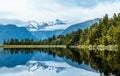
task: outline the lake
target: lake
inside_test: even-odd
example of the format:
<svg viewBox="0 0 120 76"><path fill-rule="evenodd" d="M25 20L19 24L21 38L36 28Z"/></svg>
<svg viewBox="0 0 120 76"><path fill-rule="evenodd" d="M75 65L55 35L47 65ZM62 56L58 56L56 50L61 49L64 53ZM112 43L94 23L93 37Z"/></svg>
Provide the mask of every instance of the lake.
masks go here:
<svg viewBox="0 0 120 76"><path fill-rule="evenodd" d="M120 51L111 51L103 50L101 51L97 50L79 49L63 49L59 48L49 49L2 49L1 47L0 52L0 76L120 76Z"/></svg>

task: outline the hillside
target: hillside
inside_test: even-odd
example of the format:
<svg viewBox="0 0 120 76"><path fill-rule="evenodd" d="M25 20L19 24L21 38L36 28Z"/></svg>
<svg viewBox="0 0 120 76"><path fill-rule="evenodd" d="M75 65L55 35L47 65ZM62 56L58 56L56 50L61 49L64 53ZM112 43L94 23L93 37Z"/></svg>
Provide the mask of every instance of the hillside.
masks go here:
<svg viewBox="0 0 120 76"><path fill-rule="evenodd" d="M65 30L64 30L62 34L64 35L69 33L77 31L79 29L83 29L88 28L94 24L94 23L99 22L100 18L97 18L93 20L84 21L86 22L79 23L72 25Z"/></svg>
<svg viewBox="0 0 120 76"><path fill-rule="evenodd" d="M4 42L2 41L4 40L11 39L11 38L15 39L19 39L19 40L27 38L36 40L36 39L30 32L25 29L27 28L22 27L18 27L15 25L10 24L6 25L0 25L0 43Z"/></svg>
<svg viewBox="0 0 120 76"><path fill-rule="evenodd" d="M43 30L39 31L31 31L32 35L38 39L39 40L48 39L49 37L53 37L53 35L57 36L61 34L63 32L62 28L61 30L50 30L52 31L45 30L41 31Z"/></svg>

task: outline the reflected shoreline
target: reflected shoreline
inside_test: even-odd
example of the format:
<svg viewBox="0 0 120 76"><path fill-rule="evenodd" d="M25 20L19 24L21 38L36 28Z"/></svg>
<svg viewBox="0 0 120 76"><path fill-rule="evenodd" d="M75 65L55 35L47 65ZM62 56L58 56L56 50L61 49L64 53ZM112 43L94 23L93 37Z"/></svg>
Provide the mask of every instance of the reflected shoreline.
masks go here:
<svg viewBox="0 0 120 76"><path fill-rule="evenodd" d="M47 48L73 48L86 49L86 48L90 50L105 50L114 51L118 51L120 48L120 46L118 45L106 45L108 46L102 45L96 45L98 46L92 45L87 46L85 45L76 45L78 46L70 45L71 46L63 45L0 45L0 48L30 48L34 49Z"/></svg>

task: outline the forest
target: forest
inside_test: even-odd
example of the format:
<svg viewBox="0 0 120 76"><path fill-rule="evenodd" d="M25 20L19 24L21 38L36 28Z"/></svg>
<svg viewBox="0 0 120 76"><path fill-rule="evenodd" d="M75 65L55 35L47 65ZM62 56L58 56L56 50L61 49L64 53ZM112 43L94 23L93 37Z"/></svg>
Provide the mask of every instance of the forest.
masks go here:
<svg viewBox="0 0 120 76"><path fill-rule="evenodd" d="M19 44L20 45L120 45L120 13L116 14L114 14L112 18L109 18L107 13L99 22L94 24L89 28L83 29L85 30L78 29L78 31L72 32L68 34L64 35L60 35L56 37L54 34L54 36L47 39L36 41L35 41L32 39L28 39L28 38L20 40L16 39L11 38L13 39L4 40L3 44L6 45L10 44L15 45Z"/></svg>

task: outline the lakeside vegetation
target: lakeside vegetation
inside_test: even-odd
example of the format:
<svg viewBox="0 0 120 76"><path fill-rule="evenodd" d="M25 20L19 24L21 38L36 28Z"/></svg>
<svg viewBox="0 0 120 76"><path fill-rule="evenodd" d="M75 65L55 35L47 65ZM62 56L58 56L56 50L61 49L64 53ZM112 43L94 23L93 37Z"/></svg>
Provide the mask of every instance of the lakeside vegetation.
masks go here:
<svg viewBox="0 0 120 76"><path fill-rule="evenodd" d="M4 40L3 45L68 45L66 46L75 45L120 45L120 13L116 15L115 13L114 16L111 18L109 18L107 14L97 23L93 24L90 28L83 29L85 30L78 29L78 31L72 32L68 34L64 35L60 35L56 37L54 34L54 36L44 40L35 41L32 39L24 39L20 40L16 39L12 39Z"/></svg>

